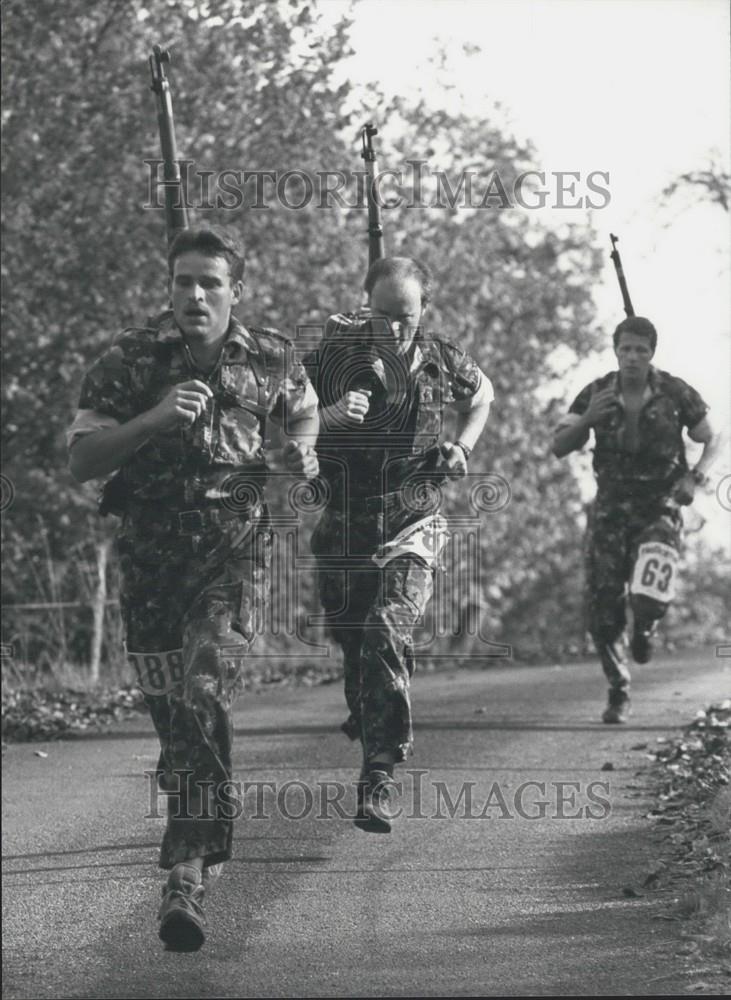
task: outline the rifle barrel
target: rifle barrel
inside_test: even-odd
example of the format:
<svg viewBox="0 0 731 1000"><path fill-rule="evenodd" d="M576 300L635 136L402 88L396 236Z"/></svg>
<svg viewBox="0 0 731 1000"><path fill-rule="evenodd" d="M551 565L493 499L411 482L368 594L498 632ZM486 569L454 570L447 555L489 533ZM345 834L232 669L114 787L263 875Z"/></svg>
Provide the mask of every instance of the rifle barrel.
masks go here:
<svg viewBox="0 0 731 1000"><path fill-rule="evenodd" d="M612 250L610 256L614 265L623 301L624 310L627 317L631 317L635 315L634 309L631 301L619 251L615 248L620 238L610 233L610 239L612 246Z"/></svg>
<svg viewBox="0 0 731 1000"><path fill-rule="evenodd" d="M365 162L367 185L366 193L368 212L369 268L385 255L383 228L381 220L381 208L376 196L376 183L377 173L376 154L372 144L372 137L378 134L377 128L371 123L366 123L361 132L362 140L362 148L361 155Z"/></svg>
<svg viewBox="0 0 731 1000"><path fill-rule="evenodd" d="M164 198L166 229L168 245L172 243L176 235L189 226L185 196L176 144L170 84L165 72L165 65L171 62L169 51L156 44L149 61L152 75L152 83L151 88L156 95L158 108L158 124L163 165Z"/></svg>

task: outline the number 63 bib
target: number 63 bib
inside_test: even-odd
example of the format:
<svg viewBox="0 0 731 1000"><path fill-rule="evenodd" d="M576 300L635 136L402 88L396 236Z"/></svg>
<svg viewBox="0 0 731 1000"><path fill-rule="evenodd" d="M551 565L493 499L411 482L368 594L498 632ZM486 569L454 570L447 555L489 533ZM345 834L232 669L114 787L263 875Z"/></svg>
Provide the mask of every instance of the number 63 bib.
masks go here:
<svg viewBox="0 0 731 1000"><path fill-rule="evenodd" d="M662 603L667 603L673 600L675 593L675 585L679 555L675 548L660 542L647 542L639 546L638 552L630 585L630 594L643 595Z"/></svg>

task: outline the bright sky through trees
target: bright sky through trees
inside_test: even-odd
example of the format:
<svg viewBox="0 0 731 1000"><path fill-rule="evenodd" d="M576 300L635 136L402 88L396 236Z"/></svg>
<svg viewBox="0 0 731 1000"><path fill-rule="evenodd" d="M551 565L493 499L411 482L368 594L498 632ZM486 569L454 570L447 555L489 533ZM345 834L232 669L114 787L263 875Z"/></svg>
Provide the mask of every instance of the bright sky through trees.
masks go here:
<svg viewBox="0 0 731 1000"><path fill-rule="evenodd" d="M703 393L721 427L731 425L731 253L728 212L703 200L697 189L682 189L667 201L662 190L681 173L714 166L727 171L731 136L729 8L725 0L361 0L353 5L354 24L351 36L356 53L342 70L367 96L369 81L376 79L387 94L423 94L434 104L461 105L465 110L494 118L496 111L520 139L530 139L537 149L537 167L547 173L608 171L611 202L591 215L601 248L606 248L605 281L593 290L600 320L608 334L623 316L619 291L609 256L609 232L619 233L622 256L636 312L651 317L661 335L655 364L685 378ZM545 209L541 214L558 222L585 221L585 209ZM596 358L569 378L568 391L578 390L597 369ZM346 0L326 0L319 6L326 18L335 17L350 7ZM728 515L714 526L714 538L728 537ZM431 61L440 45L447 56L438 70ZM728 450L721 471L731 472ZM605 365L614 365L608 349Z"/></svg>

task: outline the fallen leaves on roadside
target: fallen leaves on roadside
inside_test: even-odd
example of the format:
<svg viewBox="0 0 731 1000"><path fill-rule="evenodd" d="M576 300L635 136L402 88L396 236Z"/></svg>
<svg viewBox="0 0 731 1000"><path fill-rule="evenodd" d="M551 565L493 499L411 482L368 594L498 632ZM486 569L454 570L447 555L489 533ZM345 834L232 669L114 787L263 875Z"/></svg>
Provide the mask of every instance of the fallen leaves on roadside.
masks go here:
<svg viewBox="0 0 731 1000"><path fill-rule="evenodd" d="M654 864L646 876L642 884L643 888L656 888L661 876L666 870L666 866L664 862L661 861Z"/></svg>
<svg viewBox="0 0 731 1000"><path fill-rule="evenodd" d="M2 739L11 742L35 742L59 739L81 731L98 729L146 710L142 693L136 686L129 684L115 687L91 687L82 690L70 688L4 688L2 695ZM304 664L292 667L269 667L246 672L245 681L246 689L257 693L268 687L296 685L311 686L333 683L342 679L342 668L315 669Z"/></svg>
<svg viewBox="0 0 731 1000"><path fill-rule="evenodd" d="M660 738L652 756L656 762L656 801L648 817L662 836L665 857L647 874L643 887L650 890L665 889L672 892L672 912L657 915L655 919L680 920L690 928L682 934L685 942L677 954L683 957L702 956L706 961L731 958L731 889L728 882L731 869L731 742L728 737L731 720L731 699L698 711L693 721L680 736L673 739ZM704 981L692 986L695 991L708 988Z"/></svg>
<svg viewBox="0 0 731 1000"><path fill-rule="evenodd" d="M44 741L57 739L70 733L99 727L144 709L142 694L137 688L127 686L110 689L91 689L83 691L68 689L54 690L38 688L28 689L4 690L2 696L2 739L15 742ZM43 751L35 751L38 756L45 755Z"/></svg>
<svg viewBox="0 0 731 1000"><path fill-rule="evenodd" d="M623 895L627 898L642 898L644 894L638 891L631 886L625 886L622 890Z"/></svg>

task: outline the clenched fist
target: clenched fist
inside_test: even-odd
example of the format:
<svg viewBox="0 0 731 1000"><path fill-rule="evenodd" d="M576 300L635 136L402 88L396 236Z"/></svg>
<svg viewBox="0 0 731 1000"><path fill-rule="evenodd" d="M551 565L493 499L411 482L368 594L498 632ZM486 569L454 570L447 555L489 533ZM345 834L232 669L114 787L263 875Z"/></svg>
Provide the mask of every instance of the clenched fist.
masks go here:
<svg viewBox="0 0 731 1000"><path fill-rule="evenodd" d="M205 410L208 400L213 397L213 393L209 386L198 380L190 380L173 387L162 400L151 412L157 431L167 431L179 426L191 426L195 421Z"/></svg>
<svg viewBox="0 0 731 1000"><path fill-rule="evenodd" d="M591 397L588 408L585 412L584 417L585 422L588 426L592 427L606 419L618 404L618 399L613 389L609 388L604 388L594 393Z"/></svg>
<svg viewBox="0 0 731 1000"><path fill-rule="evenodd" d="M354 390L349 392L330 408L337 424L354 425L362 424L369 410L371 390Z"/></svg>
<svg viewBox="0 0 731 1000"><path fill-rule="evenodd" d="M694 501L695 493L696 483L693 477L690 473L686 473L676 484L673 493L673 497L679 505L684 506L690 505Z"/></svg>
<svg viewBox="0 0 731 1000"><path fill-rule="evenodd" d="M450 478L463 478L467 473L467 461L464 450L457 443L445 442L439 446L440 452L436 466L436 469L441 472L445 472Z"/></svg>
<svg viewBox="0 0 731 1000"><path fill-rule="evenodd" d="M319 472L319 464L315 450L308 445L293 441L289 441L284 448L282 453L285 467L290 472L302 476L307 479L313 479Z"/></svg>

